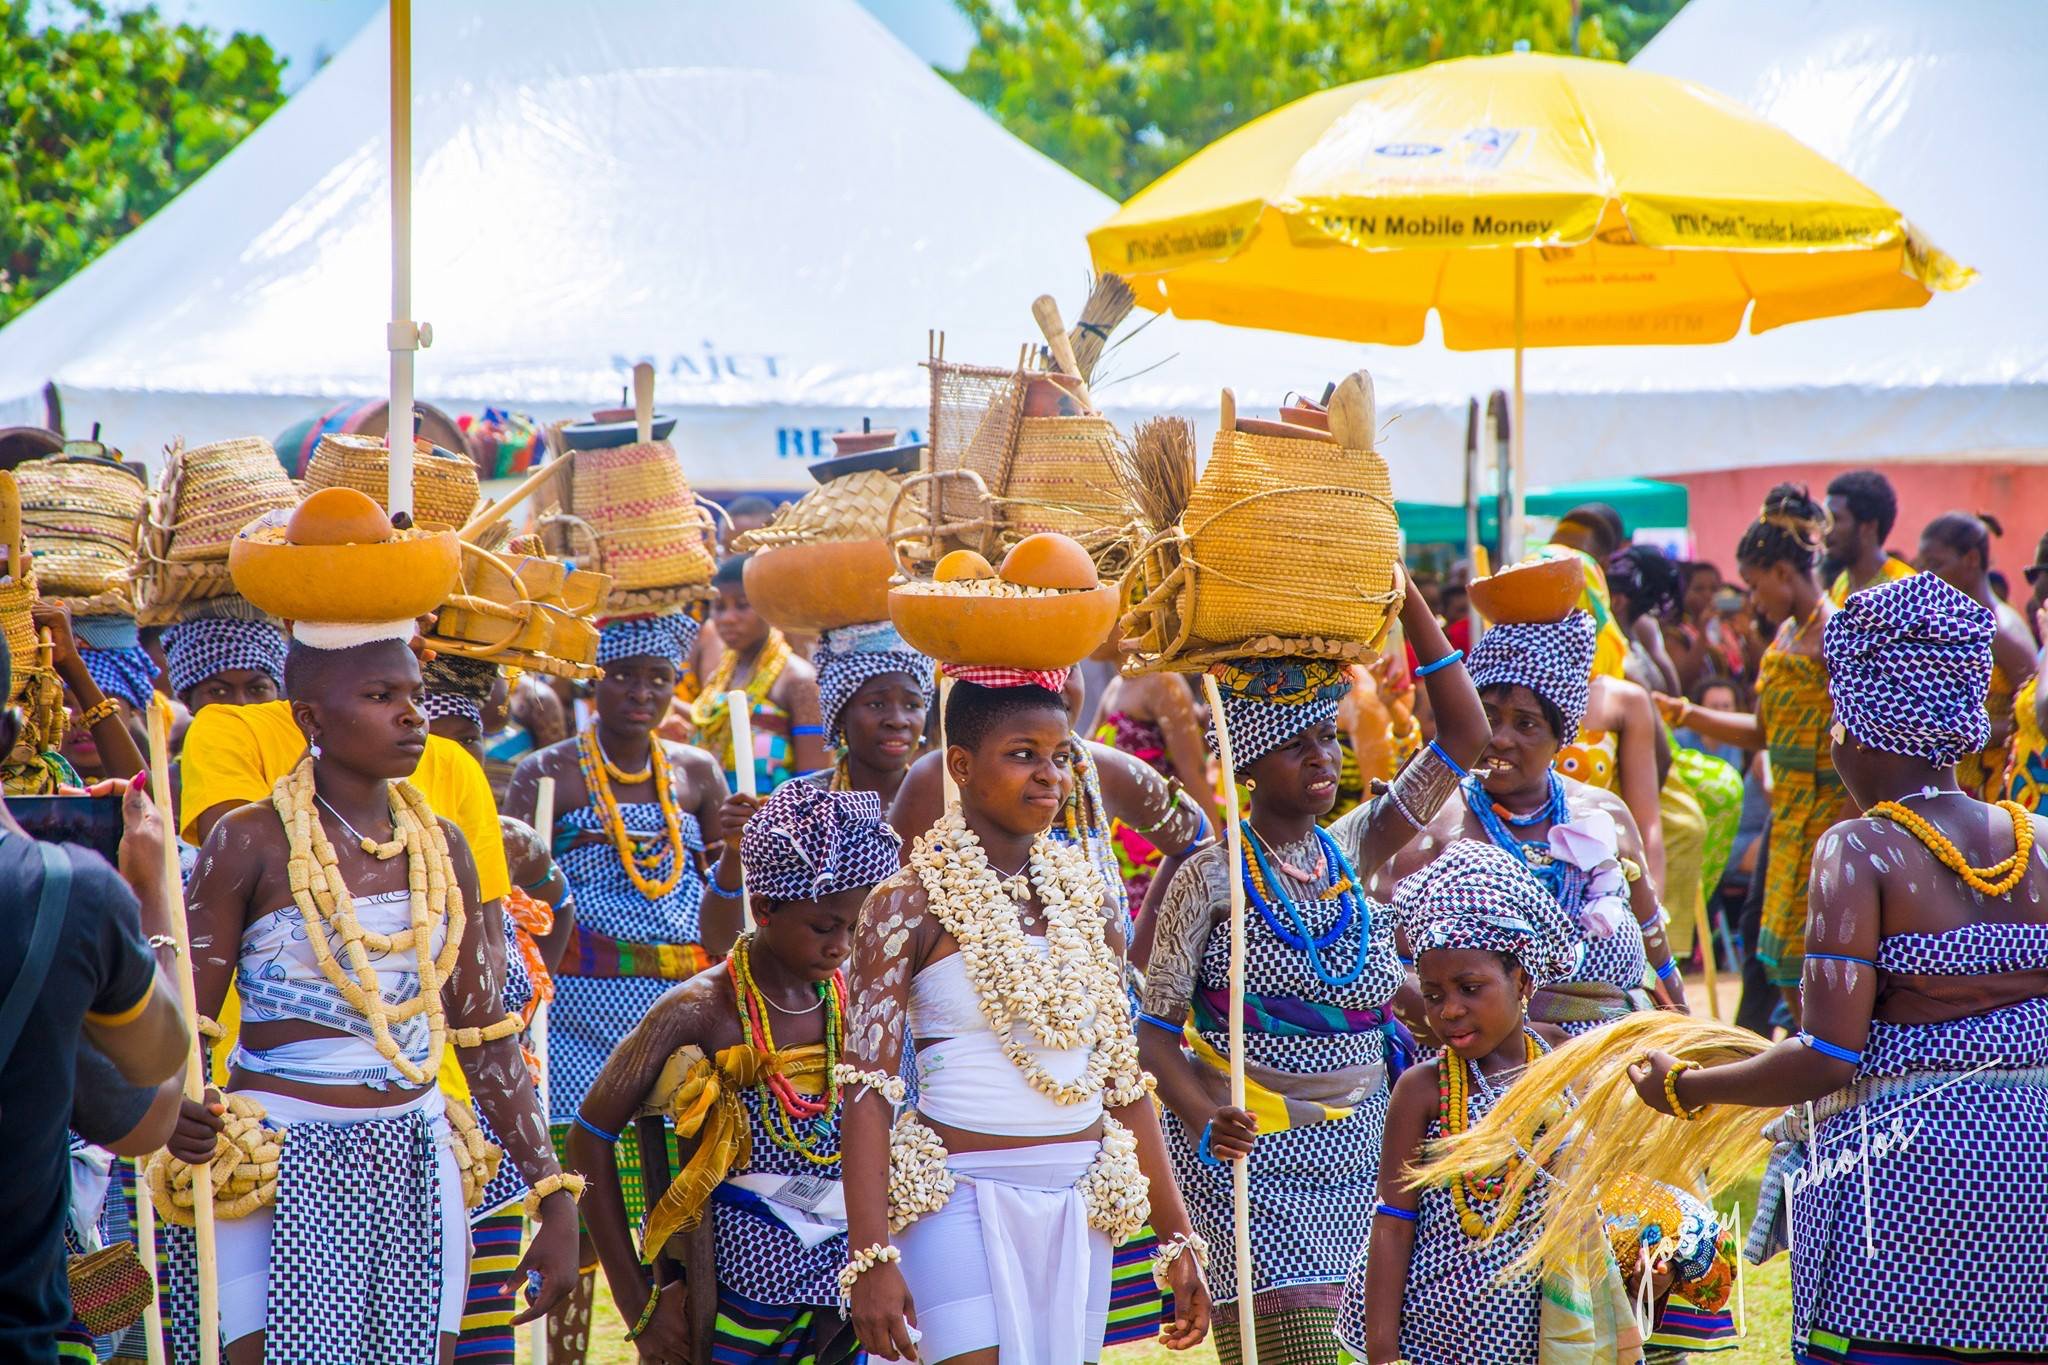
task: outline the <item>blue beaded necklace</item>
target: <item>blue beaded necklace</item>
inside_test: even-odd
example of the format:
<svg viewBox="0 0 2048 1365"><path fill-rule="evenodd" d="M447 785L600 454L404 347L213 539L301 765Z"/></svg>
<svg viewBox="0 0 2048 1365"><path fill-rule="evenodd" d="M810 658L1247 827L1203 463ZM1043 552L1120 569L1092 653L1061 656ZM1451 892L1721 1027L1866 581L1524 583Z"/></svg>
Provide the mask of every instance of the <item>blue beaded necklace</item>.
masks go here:
<svg viewBox="0 0 2048 1365"><path fill-rule="evenodd" d="M1338 895L1340 909L1334 925L1320 936L1314 935L1305 916L1287 891L1286 885L1270 866L1248 819L1241 823L1244 851L1240 872L1248 898L1277 939L1290 948L1305 954L1317 978L1328 987L1347 987L1361 978L1369 959L1370 915L1363 901L1360 878L1335 840L1319 826L1313 830L1324 857L1328 888L1345 887ZM1358 935L1356 961L1344 975L1334 975L1323 966L1322 951L1336 944L1355 923ZM1261 880L1271 889L1286 917L1285 923L1274 913L1273 904L1258 887Z"/></svg>
<svg viewBox="0 0 2048 1365"><path fill-rule="evenodd" d="M1524 840L1508 826L1525 827L1546 821L1553 825L1568 823L1570 816L1563 780L1556 772L1547 772L1549 796L1547 801L1534 812L1525 816L1517 816L1500 811L1477 775L1468 775L1460 785L1467 805L1490 840L1502 849L1518 856L1526 867L1545 884L1556 898L1562 896L1567 866L1550 856L1548 840Z"/></svg>

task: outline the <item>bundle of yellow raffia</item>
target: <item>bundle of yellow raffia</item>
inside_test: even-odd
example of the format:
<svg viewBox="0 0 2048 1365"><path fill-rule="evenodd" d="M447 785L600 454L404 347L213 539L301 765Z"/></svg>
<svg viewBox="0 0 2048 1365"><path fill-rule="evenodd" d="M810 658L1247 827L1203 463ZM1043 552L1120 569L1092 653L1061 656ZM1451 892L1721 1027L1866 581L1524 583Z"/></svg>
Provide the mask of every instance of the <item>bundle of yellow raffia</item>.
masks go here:
<svg viewBox="0 0 2048 1365"><path fill-rule="evenodd" d="M1609 1252L1602 1224L1616 1202L1615 1192L1650 1181L1696 1190L1704 1179L1709 1198L1746 1174L1770 1149L1760 1130L1772 1115L1739 1106L1710 1106L1688 1123L1643 1104L1628 1076L1628 1067L1653 1050L1710 1066L1754 1056L1770 1047L1767 1041L1744 1029L1663 1011L1643 1011L1573 1040L1533 1062L1486 1117L1465 1133L1443 1142L1413 1177L1417 1187L1508 1169L1499 1207L1514 1207L1532 1181L1544 1180L1540 1235L1510 1273L1536 1266L1584 1268ZM1571 1105L1563 1122L1554 1121L1565 1103Z"/></svg>

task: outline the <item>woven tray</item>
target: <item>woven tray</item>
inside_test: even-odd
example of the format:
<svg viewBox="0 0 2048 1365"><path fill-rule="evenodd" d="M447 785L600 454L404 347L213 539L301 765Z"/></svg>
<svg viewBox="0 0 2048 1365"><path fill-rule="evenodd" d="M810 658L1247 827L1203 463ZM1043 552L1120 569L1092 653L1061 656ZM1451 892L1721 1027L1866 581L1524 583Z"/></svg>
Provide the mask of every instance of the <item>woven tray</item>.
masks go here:
<svg viewBox="0 0 2048 1365"><path fill-rule="evenodd" d="M886 536L889 512L903 484L903 476L870 470L835 478L807 492L794 503L782 508L768 525L734 536L729 548L735 554L827 541L880 540Z"/></svg>

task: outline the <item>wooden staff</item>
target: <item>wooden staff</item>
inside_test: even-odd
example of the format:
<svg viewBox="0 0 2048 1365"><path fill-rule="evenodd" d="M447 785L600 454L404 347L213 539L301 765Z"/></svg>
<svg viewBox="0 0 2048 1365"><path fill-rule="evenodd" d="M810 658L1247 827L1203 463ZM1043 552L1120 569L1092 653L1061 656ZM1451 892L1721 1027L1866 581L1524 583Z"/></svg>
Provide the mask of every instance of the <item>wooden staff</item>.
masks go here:
<svg viewBox="0 0 2048 1365"><path fill-rule="evenodd" d="M533 1050L539 1062L538 1088L540 1108L544 1123L549 1112L549 1080L547 1056L547 1001L541 1001L536 1007L529 1029ZM544 848L552 850L555 796L555 778L543 775L537 781L535 807L535 828ZM544 1316L529 1324L529 1354L533 1365L548 1365L548 1319Z"/></svg>
<svg viewBox="0 0 2048 1365"><path fill-rule="evenodd" d="M160 1304L155 1285L158 1275L157 1266L154 1206L143 1170L144 1159L136 1159L131 1162L136 1178L136 1216L138 1253L141 1261L150 1276L153 1288L145 1302L143 1319L147 1365L165 1365Z"/></svg>
<svg viewBox="0 0 2048 1365"><path fill-rule="evenodd" d="M167 736L167 702L158 697L148 708L148 735L154 796L164 831L164 880L176 960L175 983L191 1035L185 1083L186 1098L202 1103L207 1083L205 1046L200 1031L175 819L168 777L170 769ZM203 1163L192 1168L197 1259L199 1348L202 1365L219 1365L219 1315L217 1258L211 1164ZM149 1198L146 1187L138 1186L139 1195Z"/></svg>
<svg viewBox="0 0 2048 1365"><path fill-rule="evenodd" d="M957 785L945 757L947 746L944 717L955 680L941 673L938 683L939 720L936 730L936 745L941 756L942 796L944 809L949 811L958 803L959 795ZM908 852L907 847L904 855L907 860Z"/></svg>
<svg viewBox="0 0 2048 1365"><path fill-rule="evenodd" d="M652 439L652 426L654 379L654 368L651 363L642 362L635 365L632 370L637 443L648 444Z"/></svg>
<svg viewBox="0 0 2048 1365"><path fill-rule="evenodd" d="M1245 969L1246 950L1244 886L1238 872L1243 860L1241 819L1232 748L1220 691L1214 675L1204 672L1202 682L1217 737L1223 778L1227 825L1226 838L1230 873L1226 878L1230 897L1228 1053L1230 1106L1240 1109L1247 1107L1244 1056ZM1257 1345L1255 1336L1253 1268L1249 1216L1249 1157L1231 1162L1234 1203L1234 1243L1240 1352L1244 1365L1257 1365Z"/></svg>
<svg viewBox="0 0 2048 1365"><path fill-rule="evenodd" d="M751 731L750 699L745 691L736 689L725 694L737 786L740 794L751 797L758 795ZM744 923L750 928L755 927L751 909L750 892L743 881L741 894Z"/></svg>

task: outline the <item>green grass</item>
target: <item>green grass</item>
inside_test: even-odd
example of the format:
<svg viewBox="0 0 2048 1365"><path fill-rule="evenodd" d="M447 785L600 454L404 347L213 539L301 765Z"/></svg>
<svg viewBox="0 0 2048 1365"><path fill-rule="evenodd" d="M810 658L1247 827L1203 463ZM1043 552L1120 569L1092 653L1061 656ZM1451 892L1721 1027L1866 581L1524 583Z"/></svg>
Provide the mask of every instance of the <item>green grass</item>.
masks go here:
<svg viewBox="0 0 2048 1365"><path fill-rule="evenodd" d="M1746 1336L1736 1350L1693 1357L1704 1365L1779 1365L1789 1359L1791 1309L1788 1260L1781 1255L1762 1268L1743 1265L1744 1287L1748 1318ZM637 1355L621 1338L624 1329L600 1277L589 1365L636 1365ZM1191 1352L1172 1352L1151 1343L1112 1348L1105 1356L1105 1365L1213 1365L1217 1356L1206 1342ZM1750 1178L1720 1200L1723 1207L1739 1197L1745 1218L1755 1206L1755 1178ZM522 1348L520 1360L528 1359Z"/></svg>

